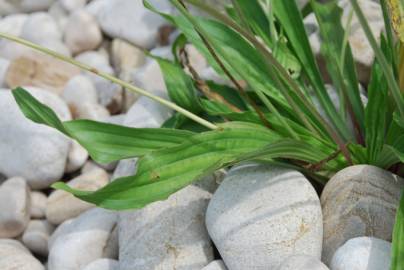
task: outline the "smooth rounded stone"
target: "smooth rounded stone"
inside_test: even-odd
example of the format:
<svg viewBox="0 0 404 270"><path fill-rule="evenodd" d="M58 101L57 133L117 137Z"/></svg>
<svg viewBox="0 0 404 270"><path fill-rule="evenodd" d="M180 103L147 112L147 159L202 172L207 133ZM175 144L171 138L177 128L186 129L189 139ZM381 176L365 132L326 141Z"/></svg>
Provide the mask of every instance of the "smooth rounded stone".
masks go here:
<svg viewBox="0 0 404 270"><path fill-rule="evenodd" d="M101 169L103 168L97 164L93 161L92 160L88 160L81 169L81 174L85 174L91 172L89 171Z"/></svg>
<svg viewBox="0 0 404 270"><path fill-rule="evenodd" d="M33 86L50 91L58 95L62 93L64 87L69 80L80 73L80 70L76 67L58 60L52 57L37 52L29 51L31 52L24 53L16 59L12 60L8 69L6 76L6 83L11 89L20 86Z"/></svg>
<svg viewBox="0 0 404 270"><path fill-rule="evenodd" d="M167 91L163 75L160 69L160 67L156 60L148 60L145 65L144 65L135 71L134 70L132 79L135 85L148 91L154 94L158 94L160 96L167 97Z"/></svg>
<svg viewBox="0 0 404 270"><path fill-rule="evenodd" d="M30 15L24 14L12 14L14 15L9 15L4 17L0 19L0 31L6 33L16 36L20 36L23 27L25 23L29 16ZM5 40L1 40L2 43Z"/></svg>
<svg viewBox="0 0 404 270"><path fill-rule="evenodd" d="M214 261L208 264L208 265L201 269L202 270L227 270L226 266L224 265L223 261L219 260L215 260L217 261Z"/></svg>
<svg viewBox="0 0 404 270"><path fill-rule="evenodd" d="M69 15L68 11L61 5L61 1L55 1L51 6L48 11L48 14L52 16L57 23L61 32L64 32L67 22Z"/></svg>
<svg viewBox="0 0 404 270"><path fill-rule="evenodd" d="M77 108L76 114L77 112L76 119L86 119L103 122L110 117L110 113L109 112L106 108L99 104L91 103L86 103L79 105L81 106Z"/></svg>
<svg viewBox="0 0 404 270"><path fill-rule="evenodd" d="M12 238L18 236L23 232L27 225L30 217L30 189L26 182L23 178L19 177L14 177L4 182L0 187L0 238Z"/></svg>
<svg viewBox="0 0 404 270"><path fill-rule="evenodd" d="M31 194L31 203L30 212L31 218L36 219L41 219L45 217L46 206L47 202L47 197L44 193L37 191L32 191Z"/></svg>
<svg viewBox="0 0 404 270"><path fill-rule="evenodd" d="M131 70L137 68L141 66L145 63L145 56L143 51L122 39L113 39L111 46L111 56L112 64L119 74L123 73L127 73Z"/></svg>
<svg viewBox="0 0 404 270"><path fill-rule="evenodd" d="M64 221L76 217L87 210L95 206L79 199L75 197L71 194L61 190L57 190L50 194L47 202L46 213L46 217L49 222L53 224L60 224ZM101 169L96 170L91 170L90 172L81 175L71 180L67 183L70 187L82 190L93 191L98 189L106 185L109 181L109 177L107 173Z"/></svg>
<svg viewBox="0 0 404 270"><path fill-rule="evenodd" d="M168 269L199 270L213 260L213 250L204 222L204 216L209 201L211 197L211 193L206 191L201 188L194 185L190 185L174 194L164 201L155 202L147 206L142 209L120 213L119 226L119 256L120 270L145 270Z"/></svg>
<svg viewBox="0 0 404 270"><path fill-rule="evenodd" d="M87 150L76 141L72 139L72 142L68 155L65 172L67 173L71 173L76 171L80 169L85 164L89 157L89 154Z"/></svg>
<svg viewBox="0 0 404 270"><path fill-rule="evenodd" d="M342 170L329 180L324 189L321 196L321 202L323 213L324 233L322 261L329 264L335 251L349 239L362 236L371 236L382 239L387 241L391 241L396 211L399 203L400 195L400 191L404 186L404 181L399 177L386 171L376 167L368 165L356 165Z"/></svg>
<svg viewBox="0 0 404 270"><path fill-rule="evenodd" d="M304 255L295 255L286 259L277 270L329 270L329 268L325 265L318 259L310 256Z"/></svg>
<svg viewBox="0 0 404 270"><path fill-rule="evenodd" d="M391 255L391 243L380 239L369 237L359 237L348 240L342 247L338 248L332 259L330 267L331 270L375 270L390 269Z"/></svg>
<svg viewBox="0 0 404 270"><path fill-rule="evenodd" d="M48 256L48 240L55 227L45 220L31 220L28 225L22 237L22 241L27 248L32 252L39 255L44 256Z"/></svg>
<svg viewBox="0 0 404 270"><path fill-rule="evenodd" d="M96 89L98 97L98 102L105 107L112 113L120 112L122 105L122 91L123 93L122 87L96 75L96 74L85 72L84 73L93 83ZM99 52L93 51L89 51L78 55L75 59L86 64L94 68L99 71L114 75L114 71L110 65L108 61L108 57Z"/></svg>
<svg viewBox="0 0 404 270"><path fill-rule="evenodd" d="M74 117L78 116L77 115L77 111L80 106L85 103L92 103L96 104L98 101L97 92L91 80L87 76L81 75L77 75L69 80L65 86L62 96L67 103Z"/></svg>
<svg viewBox="0 0 404 270"><path fill-rule="evenodd" d="M45 267L34 257L30 253L20 242L15 240L9 239L0 239L0 269L5 270L45 270Z"/></svg>
<svg viewBox="0 0 404 270"><path fill-rule="evenodd" d="M97 208L87 211L76 218L68 222L66 225L62 224L55 232L50 239L49 244L48 270L73 270L82 269L90 263L98 259L105 257L104 250L110 238L111 233L116 226L117 214L113 212Z"/></svg>
<svg viewBox="0 0 404 270"><path fill-rule="evenodd" d="M302 254L312 256L319 259L321 255L322 231L322 217L319 199L314 189L310 183L300 172L279 167L254 164L245 164L231 169L210 201L206 216L206 223L209 234L218 249L227 267L232 270L257 269L270 269L278 267L288 257L295 254Z"/></svg>
<svg viewBox="0 0 404 270"><path fill-rule="evenodd" d="M0 1L0 16L2 16L15 13L27 13L44 10L48 9L51 5L54 0L26 0L12 1L9 0L5 1Z"/></svg>
<svg viewBox="0 0 404 270"><path fill-rule="evenodd" d="M62 40L62 34L56 22L52 16L45 12L32 13L25 22L22 29L21 33L21 37L30 41L34 43L40 44L42 45L45 40Z"/></svg>
<svg viewBox="0 0 404 270"><path fill-rule="evenodd" d="M128 41L138 46L149 49L155 46L157 42L157 35L159 28L168 23L163 18L144 7L142 1L122 0L116 0L112 2L107 0L95 0L89 5L97 5L97 7L93 9L103 31L109 36L113 38L120 38ZM156 6L159 11L164 12L169 12L172 10L172 6L168 2L152 0L152 4ZM135 27L128 27L128 25L137 26Z"/></svg>
<svg viewBox="0 0 404 270"><path fill-rule="evenodd" d="M88 0L59 0L60 5L66 10L70 12L72 12L76 10L84 8Z"/></svg>
<svg viewBox="0 0 404 270"><path fill-rule="evenodd" d="M95 49L101 44L102 38L102 34L97 21L96 20L93 15L82 9L76 11L71 14L67 22L64 34L64 38L65 42L73 54L76 54L81 52Z"/></svg>
<svg viewBox="0 0 404 270"><path fill-rule="evenodd" d="M108 123L119 125L123 125L124 119L126 118L126 114L116 114L118 115L113 115L109 117L106 121Z"/></svg>
<svg viewBox="0 0 404 270"><path fill-rule="evenodd" d="M119 270L119 263L117 260L107 259L99 259L87 265L83 270Z"/></svg>
<svg viewBox="0 0 404 270"><path fill-rule="evenodd" d="M70 140L59 132L52 128L32 122L25 117L20 110L13 97L11 91L0 91L0 131L0 168L0 172L9 177L16 176L22 176L33 189L40 189L49 187L51 184L60 179L64 172L67 157L70 144ZM51 107L63 121L71 119L69 110L65 102L52 93L35 88L27 87L28 91L41 102Z"/></svg>

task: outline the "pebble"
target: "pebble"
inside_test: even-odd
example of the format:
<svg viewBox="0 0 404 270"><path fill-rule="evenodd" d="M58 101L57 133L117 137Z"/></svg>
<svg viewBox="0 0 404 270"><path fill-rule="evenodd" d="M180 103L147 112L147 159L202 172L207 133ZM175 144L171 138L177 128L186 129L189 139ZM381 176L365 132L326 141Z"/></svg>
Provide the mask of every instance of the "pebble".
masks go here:
<svg viewBox="0 0 404 270"><path fill-rule="evenodd" d="M86 149L82 146L76 141L72 139L72 142L68 155L65 172L67 173L71 173L76 171L80 169L85 163L88 159L89 155Z"/></svg>
<svg viewBox="0 0 404 270"><path fill-rule="evenodd" d="M76 119L87 119L101 122L105 122L110 116L110 112L104 107L102 105L93 103L85 103L80 105L81 106L77 108L76 115Z"/></svg>
<svg viewBox="0 0 404 270"><path fill-rule="evenodd" d="M331 270L375 270L390 269L391 253L391 243L380 239L369 237L357 237L349 240L343 245L337 249L332 259L330 267Z"/></svg>
<svg viewBox="0 0 404 270"><path fill-rule="evenodd" d="M27 119L22 113L16 103L10 91L0 91L0 131L0 167L0 172L9 177L16 176L22 176L33 189L41 189L49 187L51 184L60 179L64 172L67 157L70 143L69 139L54 129L46 126L37 124ZM65 121L71 119L67 105L57 96L49 92L34 88L26 88L29 92L43 103L51 107L61 119Z"/></svg>
<svg viewBox="0 0 404 270"><path fill-rule="evenodd" d="M87 265L83 270L119 270L119 262L115 260L109 259L105 259L105 258L103 259L99 259Z"/></svg>
<svg viewBox="0 0 404 270"><path fill-rule="evenodd" d="M31 208L30 215L31 213L31 218L36 219L41 219L45 217L46 206L47 202L47 197L44 193L37 191L32 191L31 194Z"/></svg>
<svg viewBox="0 0 404 270"><path fill-rule="evenodd" d="M93 205L83 201L75 197L71 194L61 190L57 190L50 194L47 202L46 213L46 217L49 222L53 224L60 224L64 221L76 217L87 210L94 207ZM109 179L108 175L105 171L101 169L97 169L81 175L69 181L67 184L72 187L78 189L91 191L96 190L104 186L108 183Z"/></svg>
<svg viewBox="0 0 404 270"><path fill-rule="evenodd" d="M324 189L321 196L321 202L323 213L324 231L323 250L322 259L326 264L330 263L332 257L336 250L348 240L352 238L364 236L370 236L385 240L390 242L394 224L396 211L400 197L400 191L404 186L404 181L395 175L376 167L368 165L356 165L340 171L329 180Z"/></svg>
<svg viewBox="0 0 404 270"><path fill-rule="evenodd" d="M22 237L22 241L27 248L35 254L40 255L46 257L48 254L48 240L54 229L53 225L45 220L31 220L28 225Z"/></svg>
<svg viewBox="0 0 404 270"><path fill-rule="evenodd" d="M82 269L90 263L96 260L104 257L104 249L108 242L111 234L116 225L117 214L106 210L96 208L87 211L71 221L66 221L67 225L61 224L49 241L49 249L48 270L73 270Z"/></svg>
<svg viewBox="0 0 404 270"><path fill-rule="evenodd" d="M82 9L76 11L71 14L67 22L65 30L64 39L71 52L74 54L81 53L81 52L95 49L101 44L102 40L102 34L98 24L96 20L93 15Z"/></svg>
<svg viewBox="0 0 404 270"><path fill-rule="evenodd" d="M60 5L66 10L70 12L76 11L76 10L84 8L88 0L59 0Z"/></svg>
<svg viewBox="0 0 404 270"><path fill-rule="evenodd" d="M316 258L310 256L304 255L295 255L286 259L277 270L329 270L329 268Z"/></svg>
<svg viewBox="0 0 404 270"><path fill-rule="evenodd" d="M288 257L295 254L305 254L320 259L323 228L321 210L319 199L314 189L308 180L299 172L278 167L252 164L246 164L232 168L213 196L208 208L206 216L206 223L209 234L216 246L227 267L232 270L257 269L275 269Z"/></svg>
<svg viewBox="0 0 404 270"><path fill-rule="evenodd" d="M18 241L10 239L0 239L0 269L5 270L45 270L45 268L36 258L32 256L30 252Z"/></svg>
<svg viewBox="0 0 404 270"><path fill-rule="evenodd" d="M14 177L4 182L0 187L0 238L12 238L18 236L23 232L27 225L30 217L30 189L24 179L20 177Z"/></svg>
<svg viewBox="0 0 404 270"><path fill-rule="evenodd" d="M10 61L6 59L2 58L0 58L0 87L5 87L6 85L5 80L8 68L10 64Z"/></svg>
<svg viewBox="0 0 404 270"><path fill-rule="evenodd" d="M87 103L92 103L97 104L98 102L97 92L91 80L87 76L81 75L77 75L69 80L65 86L62 94L62 98L66 101L74 118L75 116L76 118L78 109L82 104Z"/></svg>
<svg viewBox="0 0 404 270"><path fill-rule="evenodd" d="M52 5L53 0L20 0L18 1L1 1L0 4L0 16L2 16L14 13L22 13L26 12L27 13L37 11L45 10L50 7L51 3Z"/></svg>
<svg viewBox="0 0 404 270"><path fill-rule="evenodd" d="M88 7L88 9L92 10L97 18L102 30L109 36L113 38L118 38L127 40L137 46L149 49L155 46L157 42L157 35L159 28L168 23L163 18L144 7L142 1L122 0L116 0L112 2L107 0L94 0ZM157 5L158 10L162 12L171 11L172 9L171 5L167 2L153 0L151 4ZM135 27L127 27L130 25Z"/></svg>
<svg viewBox="0 0 404 270"><path fill-rule="evenodd" d="M111 57L112 63L117 72L121 74L123 72L128 72L143 65L145 62L145 56L143 51L122 39L113 39L111 46Z"/></svg>
<svg viewBox="0 0 404 270"><path fill-rule="evenodd" d="M30 15L23 25L21 33L21 37L34 43L42 45L44 41L49 40L57 40L62 41L62 34L56 22L52 16L45 12L38 12Z"/></svg>

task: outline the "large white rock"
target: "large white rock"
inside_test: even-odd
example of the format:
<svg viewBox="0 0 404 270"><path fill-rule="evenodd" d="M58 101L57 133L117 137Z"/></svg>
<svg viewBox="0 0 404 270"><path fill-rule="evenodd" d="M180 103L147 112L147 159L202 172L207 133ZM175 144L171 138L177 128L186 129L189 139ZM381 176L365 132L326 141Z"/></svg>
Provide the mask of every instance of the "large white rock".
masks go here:
<svg viewBox="0 0 404 270"><path fill-rule="evenodd" d="M15 240L9 239L0 239L0 269L5 270L45 270L45 267L35 258L31 254L21 243Z"/></svg>
<svg viewBox="0 0 404 270"><path fill-rule="evenodd" d="M19 177L15 177L8 180L3 183L0 187L0 238L12 238L17 236L21 234L24 230L29 220L30 214L30 190L25 180Z"/></svg>
<svg viewBox="0 0 404 270"><path fill-rule="evenodd" d="M104 250L109 240L111 233L116 225L117 214L116 213L97 208L89 210L78 217L72 220L67 221L60 226L58 228L52 236L49 242L49 249L48 270L73 270L82 269L90 263L96 260L104 257Z"/></svg>
<svg viewBox="0 0 404 270"><path fill-rule="evenodd" d="M45 217L45 213L47 200L47 196L43 193L38 191L34 191L32 192L31 193L31 205L30 210L31 218L36 219L41 219Z"/></svg>
<svg viewBox="0 0 404 270"><path fill-rule="evenodd" d="M60 224L66 220L76 217L87 210L94 207L93 205L83 201L75 197L71 194L61 190L55 190L49 197L47 202L46 213L47 220L53 224ZM92 191L96 190L106 185L109 181L109 177L107 173L102 169L94 169L87 173L79 176L73 179L67 183L69 186L76 189Z"/></svg>
<svg viewBox="0 0 404 270"><path fill-rule="evenodd" d="M379 270L390 269L391 253L391 243L380 239L369 237L359 237L348 240L342 247L338 248L332 259L330 267L331 270Z"/></svg>
<svg viewBox="0 0 404 270"><path fill-rule="evenodd" d="M204 270L225 270L227 269L224 264L223 261L219 260L215 260L217 261L214 261L208 264L208 265L201 269Z"/></svg>
<svg viewBox="0 0 404 270"><path fill-rule="evenodd" d="M342 170L329 180L324 189L321 196L321 202L323 213L324 230L323 251L322 258L325 263L329 264L335 251L349 239L362 236L371 236L388 241L391 241L396 212L399 202L401 191L404 186L404 180L395 175L376 167L367 165L357 165Z"/></svg>
<svg viewBox="0 0 404 270"><path fill-rule="evenodd" d="M27 228L24 233L22 237L22 241L27 248L34 253L46 257L48 254L48 240L55 227L45 220L31 220L28 224Z"/></svg>
<svg viewBox="0 0 404 270"><path fill-rule="evenodd" d="M304 255L293 255L285 260L277 270L329 270L327 266L322 263L319 259L310 256Z"/></svg>
<svg viewBox="0 0 404 270"><path fill-rule="evenodd" d="M174 194L167 200L153 203L139 210L120 214L119 224L119 242L120 250L119 254L120 270L141 270L170 269L199 270L208 264L213 258L213 251L210 240L205 227L204 220L205 212L209 201L211 197L211 193L197 186L191 185Z"/></svg>
<svg viewBox="0 0 404 270"><path fill-rule="evenodd" d="M45 40L62 40L62 34L56 22L52 16L45 12L37 12L39 13L34 13L30 15L23 25L21 33L21 37L35 43L43 45Z"/></svg>
<svg viewBox="0 0 404 270"><path fill-rule="evenodd" d="M30 186L35 189L47 188L51 184L59 179L63 175L70 142L68 138L52 128L34 123L26 118L22 113L16 103L10 91L0 91L0 131L0 168L0 172L10 177L15 176L21 176L25 178ZM29 92L43 103L51 107L58 115L63 120L70 120L70 113L68 108L64 102L57 96L49 92L32 88L28 88Z"/></svg>
<svg viewBox="0 0 404 270"><path fill-rule="evenodd" d="M162 17L150 11L144 7L142 1L122 0L109 1L107 0L95 0L89 5L88 9L95 14L103 31L108 35L114 38L120 38L129 41L138 46L146 48L151 48L155 46L157 39L157 34L160 27L167 23ZM169 12L173 9L167 1L159 1L153 0L152 3L156 5L159 11L164 12Z"/></svg>
<svg viewBox="0 0 404 270"><path fill-rule="evenodd" d="M83 270L120 270L119 267L119 262L115 260L109 259L98 259L87 265Z"/></svg>
<svg viewBox="0 0 404 270"><path fill-rule="evenodd" d="M4 1L0 1L0 16L1 16L14 13L25 13L37 11L45 10L50 7L51 3L52 5L53 0L21 0L15 1L11 0L2 0Z"/></svg>
<svg viewBox="0 0 404 270"><path fill-rule="evenodd" d="M321 254L322 234L322 217L319 199L314 189L308 180L300 173L296 171L277 167L252 164L247 164L233 168L219 187L209 204L206 217L206 222L209 233L224 261L227 267L232 270L257 269L270 269L278 267L286 258L294 254L303 254L312 256L319 259Z"/></svg>
<svg viewBox="0 0 404 270"><path fill-rule="evenodd" d="M83 10L78 10L72 13L69 18L66 25L64 36L65 43L66 43L72 53L75 54L85 51L96 49L100 45L102 41L102 34L97 21L96 20L93 15L82 9Z"/></svg>

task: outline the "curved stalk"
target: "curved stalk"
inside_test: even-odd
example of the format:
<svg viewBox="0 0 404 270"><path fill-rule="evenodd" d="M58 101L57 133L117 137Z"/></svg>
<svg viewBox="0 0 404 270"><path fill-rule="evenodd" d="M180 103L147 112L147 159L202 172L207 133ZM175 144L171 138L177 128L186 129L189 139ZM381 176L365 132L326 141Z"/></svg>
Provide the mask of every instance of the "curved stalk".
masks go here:
<svg viewBox="0 0 404 270"><path fill-rule="evenodd" d="M98 70L90 66L75 60L71 58L41 46L20 38L4 33L0 32L0 37L10 40L46 54L56 58L60 60L71 64L81 69L95 74L103 78L119 85L131 91L136 93L147 97L177 112L210 129L218 129L218 127L212 123L192 113L170 101L150 93L145 90L135 86L129 83L119 79L107 73Z"/></svg>

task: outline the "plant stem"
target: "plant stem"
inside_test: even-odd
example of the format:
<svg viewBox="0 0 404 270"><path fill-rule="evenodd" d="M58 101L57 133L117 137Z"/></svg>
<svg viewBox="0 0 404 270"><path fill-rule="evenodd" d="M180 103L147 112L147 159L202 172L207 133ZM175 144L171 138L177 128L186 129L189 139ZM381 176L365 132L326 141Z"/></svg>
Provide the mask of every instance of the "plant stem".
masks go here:
<svg viewBox="0 0 404 270"><path fill-rule="evenodd" d="M26 46L56 58L60 60L71 64L78 67L83 70L93 73L103 78L119 85L131 91L136 93L147 97L163 105L176 111L181 114L206 127L213 130L218 129L218 127L212 123L192 113L170 101L150 93L145 90L135 86L129 83L119 79L107 73L98 70L90 66L51 50L23 39L4 33L0 32L0 37L7 39Z"/></svg>

